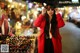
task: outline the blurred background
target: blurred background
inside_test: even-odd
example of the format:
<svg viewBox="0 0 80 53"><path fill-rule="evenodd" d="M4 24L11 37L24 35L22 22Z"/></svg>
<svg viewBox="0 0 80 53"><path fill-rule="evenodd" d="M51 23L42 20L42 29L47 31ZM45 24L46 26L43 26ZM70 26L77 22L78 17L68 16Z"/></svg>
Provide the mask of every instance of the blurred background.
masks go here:
<svg viewBox="0 0 80 53"><path fill-rule="evenodd" d="M0 0L0 17L4 14L6 14L8 16L8 20L7 18L9 25L10 31L9 35L6 39L5 41L0 40L0 44L5 43L10 45L10 53L16 53L14 52L18 53L22 52L27 53L25 52L30 53L34 53L35 44L35 40L39 33L39 31L40 29L33 26L33 23L40 13L41 13L42 7L47 5L48 4L52 5L56 7L56 11L61 14L62 17L65 23L65 26L62 28L60 28L60 33L62 37L62 43L63 53L80 53L80 0ZM8 10L5 10L6 9Z"/></svg>

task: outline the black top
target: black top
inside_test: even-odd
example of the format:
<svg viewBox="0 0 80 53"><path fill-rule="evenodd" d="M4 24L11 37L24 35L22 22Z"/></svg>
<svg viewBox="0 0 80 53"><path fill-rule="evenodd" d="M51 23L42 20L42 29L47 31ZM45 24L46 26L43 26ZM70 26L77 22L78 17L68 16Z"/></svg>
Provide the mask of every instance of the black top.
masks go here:
<svg viewBox="0 0 80 53"><path fill-rule="evenodd" d="M0 33L2 33L1 26L0 28Z"/></svg>

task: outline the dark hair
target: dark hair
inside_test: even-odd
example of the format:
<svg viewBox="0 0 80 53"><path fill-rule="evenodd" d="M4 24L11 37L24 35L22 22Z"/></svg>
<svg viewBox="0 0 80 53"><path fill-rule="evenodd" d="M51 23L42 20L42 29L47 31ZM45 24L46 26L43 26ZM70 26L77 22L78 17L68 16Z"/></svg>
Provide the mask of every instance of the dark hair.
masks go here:
<svg viewBox="0 0 80 53"><path fill-rule="evenodd" d="M56 38L56 33L57 23L55 11L54 9L54 15L53 13L51 22L49 20L49 15L47 13L45 14L46 24L44 29L46 37L47 36L49 36L49 31L50 23L51 23L51 32L54 38L55 36Z"/></svg>

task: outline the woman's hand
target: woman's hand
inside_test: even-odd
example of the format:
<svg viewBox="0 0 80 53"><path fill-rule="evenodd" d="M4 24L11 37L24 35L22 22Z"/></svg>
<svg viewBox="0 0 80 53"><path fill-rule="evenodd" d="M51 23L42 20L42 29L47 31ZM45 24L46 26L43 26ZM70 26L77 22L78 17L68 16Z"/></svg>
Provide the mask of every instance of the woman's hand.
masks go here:
<svg viewBox="0 0 80 53"><path fill-rule="evenodd" d="M46 8L42 7L42 14L43 16L46 12Z"/></svg>

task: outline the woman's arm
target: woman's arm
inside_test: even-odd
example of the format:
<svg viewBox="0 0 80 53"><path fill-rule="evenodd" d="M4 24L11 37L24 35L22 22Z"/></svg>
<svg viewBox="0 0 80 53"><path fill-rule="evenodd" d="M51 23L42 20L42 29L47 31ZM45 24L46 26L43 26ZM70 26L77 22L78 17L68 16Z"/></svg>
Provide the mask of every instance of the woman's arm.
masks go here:
<svg viewBox="0 0 80 53"><path fill-rule="evenodd" d="M33 25L36 27L40 27L42 21L44 17L44 15L40 14L36 20L34 21Z"/></svg>
<svg viewBox="0 0 80 53"><path fill-rule="evenodd" d="M65 24L60 14L58 14L60 13L56 14L57 19L58 27L59 28L63 27Z"/></svg>
<svg viewBox="0 0 80 53"><path fill-rule="evenodd" d="M44 16L46 12L46 8L43 7L42 10L42 12L35 21L34 24L34 26L39 27L40 27L42 20L44 20Z"/></svg>

